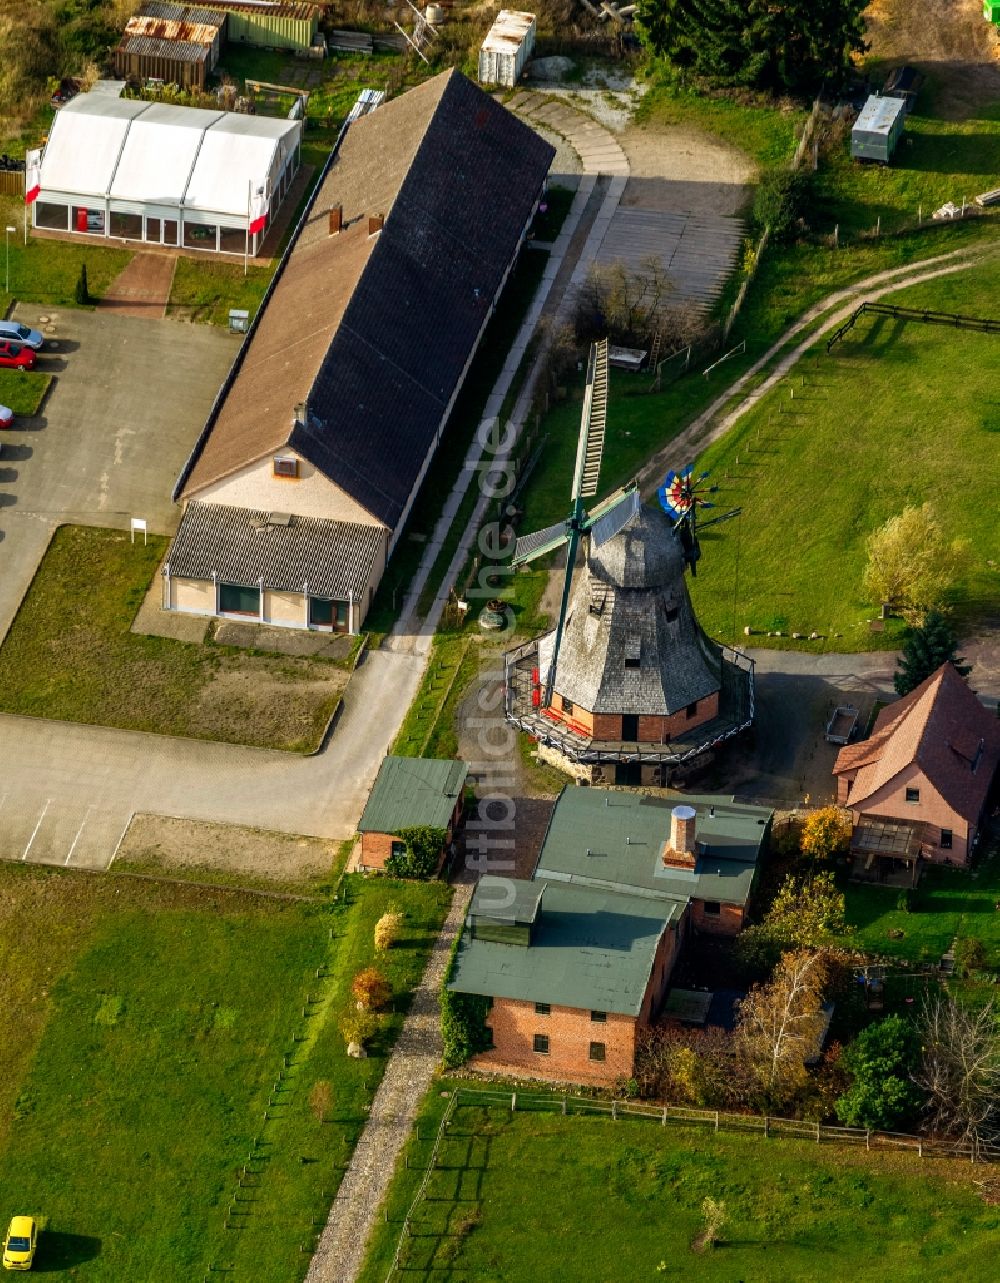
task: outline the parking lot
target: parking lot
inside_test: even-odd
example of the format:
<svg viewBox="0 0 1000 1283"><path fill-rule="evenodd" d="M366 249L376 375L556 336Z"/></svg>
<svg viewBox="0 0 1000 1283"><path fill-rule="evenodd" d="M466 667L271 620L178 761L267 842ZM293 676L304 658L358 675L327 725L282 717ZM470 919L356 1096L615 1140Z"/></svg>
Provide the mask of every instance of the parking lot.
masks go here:
<svg viewBox="0 0 1000 1283"><path fill-rule="evenodd" d="M146 518L150 531L171 533L178 517L169 494L238 348L238 339L215 328L73 309L50 312L36 304L17 307L14 317L38 329L41 316L49 316L54 331L36 367L56 377L37 418L19 418L0 440L0 640L6 633L55 527L68 522L128 529L130 516Z"/></svg>

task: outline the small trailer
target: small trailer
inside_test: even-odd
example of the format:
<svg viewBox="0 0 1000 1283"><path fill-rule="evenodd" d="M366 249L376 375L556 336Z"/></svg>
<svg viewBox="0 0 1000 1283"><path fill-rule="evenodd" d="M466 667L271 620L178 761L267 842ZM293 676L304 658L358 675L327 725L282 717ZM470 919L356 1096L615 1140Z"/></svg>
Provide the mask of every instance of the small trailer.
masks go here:
<svg viewBox="0 0 1000 1283"><path fill-rule="evenodd" d="M825 741L842 746L850 742L856 730L860 714L858 709L852 705L843 705L835 708L828 721L825 733Z"/></svg>

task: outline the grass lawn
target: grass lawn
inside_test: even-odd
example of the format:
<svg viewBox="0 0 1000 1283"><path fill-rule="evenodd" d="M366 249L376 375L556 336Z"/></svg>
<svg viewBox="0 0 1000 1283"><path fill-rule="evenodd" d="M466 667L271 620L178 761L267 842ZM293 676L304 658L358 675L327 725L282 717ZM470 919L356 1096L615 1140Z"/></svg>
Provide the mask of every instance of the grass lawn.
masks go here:
<svg viewBox="0 0 1000 1283"><path fill-rule="evenodd" d="M0 711L299 751L316 747L347 683L347 670L330 661L271 655L212 645L190 645L167 639L130 633L129 629L166 549L167 539L151 536L147 545L132 544L123 532L63 525L56 532L0 651Z"/></svg>
<svg viewBox="0 0 1000 1283"><path fill-rule="evenodd" d="M36 414L52 380L52 375L35 370L24 372L3 368L0 372L0 403L9 407L18 415L29 417Z"/></svg>
<svg viewBox="0 0 1000 1283"><path fill-rule="evenodd" d="M866 621L877 613L861 587L866 535L908 504L920 504L932 496L946 533L971 540L975 560L966 582L955 586L959 626L970 624L996 600L997 576L989 562L1000 559L1000 533L995 522L994 487L998 458L993 365L998 349L996 336L865 317L830 356L822 345L812 350L786 379L697 461L711 470L721 508L743 505L743 517L705 535L701 567L692 593L707 632L731 642L747 624L758 630L818 632L831 639L812 646L851 651L898 644L899 624L873 636ZM957 275L899 292L888 299L902 305L995 316L1000 264L995 259Z"/></svg>
<svg viewBox="0 0 1000 1283"><path fill-rule="evenodd" d="M299 902L111 876L98 878L57 870L0 864L0 986L8 1015L0 1093L0 1215L28 1211L46 1218L37 1267L85 1280L194 1279L214 1263L232 1265L234 1277L288 1283L304 1275L316 1220L326 1214L402 1016L389 1016L368 1061L348 1060L338 1025L350 1003L349 980L372 956L372 925L391 901L406 912L406 936L384 963L402 1011L443 913L447 890L436 884L357 883L349 903ZM241 1230L225 1230L226 1211L255 1135L263 1138L252 1167L254 1199L240 1215ZM286 1049L293 1060L268 1122L261 1122ZM329 1083L329 1109L321 1120L308 1103L316 1080Z"/></svg>
<svg viewBox="0 0 1000 1283"><path fill-rule="evenodd" d="M854 927L846 945L907 961L936 963L957 937L975 937L985 944L989 968L1000 969L1000 915L995 907L1000 900L1000 845L994 840L974 873L935 867L925 868L911 911L899 908L900 892L894 888L844 882L848 925ZM890 931L903 933L900 938L890 938Z"/></svg>
<svg viewBox="0 0 1000 1283"><path fill-rule="evenodd" d="M98 301L115 278L132 259L134 250L88 245L37 238L29 234L29 242L25 247L22 236L10 236L10 295L5 295L0 288L0 312L4 312L11 296L19 301L50 306L75 306L75 292L82 265L86 264L89 295Z"/></svg>
<svg viewBox="0 0 1000 1283"><path fill-rule="evenodd" d="M230 308L248 309L253 319L273 274L271 269L251 265L248 274L244 275L243 263L200 262L188 257L179 257L171 287L168 315L226 326Z"/></svg>
<svg viewBox="0 0 1000 1283"><path fill-rule="evenodd" d="M1000 1224L1000 1211L983 1203L972 1182L981 1172L966 1165L780 1139L772 1140L677 1127L663 1130L655 1122L522 1112L464 1102L453 1117L403 1249L401 1278L418 1277L425 1283L527 1283L557 1277L603 1283L659 1277L725 1283L835 1283L881 1283L888 1275L899 1282L962 1278L977 1283L994 1277L989 1246ZM361 1283L381 1283L386 1277L405 1214L427 1162L444 1104L437 1090L426 1101L420 1142L410 1142L410 1170L397 1170L388 1205L389 1224L379 1221ZM690 1245L704 1224L700 1206L707 1195L724 1201L728 1218L718 1247L695 1255Z"/></svg>

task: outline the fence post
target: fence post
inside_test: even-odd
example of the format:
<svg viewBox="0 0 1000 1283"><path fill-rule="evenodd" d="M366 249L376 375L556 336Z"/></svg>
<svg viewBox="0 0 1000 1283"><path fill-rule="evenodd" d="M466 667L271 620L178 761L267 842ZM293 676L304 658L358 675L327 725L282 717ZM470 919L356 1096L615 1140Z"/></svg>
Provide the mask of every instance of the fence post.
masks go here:
<svg viewBox="0 0 1000 1283"><path fill-rule="evenodd" d="M871 1134L870 1130L866 1130L866 1150L870 1150L870 1138Z"/></svg>
<svg viewBox="0 0 1000 1283"><path fill-rule="evenodd" d="M918 1155L921 1159L923 1156L923 1152L922 1139L918 1139Z"/></svg>
<svg viewBox="0 0 1000 1283"><path fill-rule="evenodd" d="M516 1108L516 1101L517 1097L516 1092L513 1092L511 1096L511 1112L515 1112Z"/></svg>
<svg viewBox="0 0 1000 1283"><path fill-rule="evenodd" d="M611 1112L613 1120L617 1120L617 1101L612 1101L612 1108Z"/></svg>
<svg viewBox="0 0 1000 1283"><path fill-rule="evenodd" d="M769 1117L765 1115L764 1118L764 1137L767 1138L769 1137Z"/></svg>
<svg viewBox="0 0 1000 1283"><path fill-rule="evenodd" d="M661 1126L665 1127L667 1122L667 1108L665 1105L663 1108L661 1120Z"/></svg>
<svg viewBox="0 0 1000 1283"><path fill-rule="evenodd" d="M819 1144L821 1140L821 1126L819 1121L817 1119L816 1128L816 1136L817 1144Z"/></svg>
<svg viewBox="0 0 1000 1283"><path fill-rule="evenodd" d="M718 1110L715 1111L714 1129L717 1134L719 1130L720 1115Z"/></svg>
<svg viewBox="0 0 1000 1283"><path fill-rule="evenodd" d="M567 1116L567 1099L564 1095L562 1102L562 1112L563 1116Z"/></svg>

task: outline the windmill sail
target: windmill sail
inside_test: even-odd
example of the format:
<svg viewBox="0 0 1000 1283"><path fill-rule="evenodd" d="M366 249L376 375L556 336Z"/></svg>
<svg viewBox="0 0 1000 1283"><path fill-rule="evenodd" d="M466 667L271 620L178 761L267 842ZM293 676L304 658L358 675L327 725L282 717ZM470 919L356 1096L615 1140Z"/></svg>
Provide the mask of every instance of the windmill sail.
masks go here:
<svg viewBox="0 0 1000 1283"><path fill-rule="evenodd" d="M529 535L517 539L512 562L515 566L529 562L564 544L568 538L567 524L565 521Z"/></svg>
<svg viewBox="0 0 1000 1283"><path fill-rule="evenodd" d="M609 509L592 521L590 528L591 548L598 548L618 534L625 526L641 509L641 498L637 490L631 490L624 495Z"/></svg>
<svg viewBox="0 0 1000 1283"><path fill-rule="evenodd" d="M572 495L573 500L593 497L597 491L604 445L606 422L608 387L608 341L604 339L593 344L591 349Z"/></svg>

